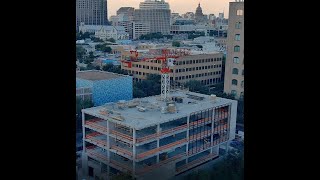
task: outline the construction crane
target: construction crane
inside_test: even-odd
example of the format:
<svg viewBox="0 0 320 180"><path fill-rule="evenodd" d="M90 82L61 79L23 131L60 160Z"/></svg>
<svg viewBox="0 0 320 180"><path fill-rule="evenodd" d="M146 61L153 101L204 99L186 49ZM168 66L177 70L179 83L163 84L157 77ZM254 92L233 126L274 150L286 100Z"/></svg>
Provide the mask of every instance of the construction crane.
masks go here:
<svg viewBox="0 0 320 180"><path fill-rule="evenodd" d="M162 56L158 56L150 58L143 58L139 60L138 57L139 53L135 50L131 50L130 53L134 56L130 56L130 61L125 61L127 60L121 61L125 63L126 63L128 68L132 68L132 62L139 62L155 60L160 60L161 62L162 67L160 71L161 73L161 100L165 101L169 101L170 85L170 74L171 72L170 67L173 67L176 63L176 59L182 56L188 55L190 51L182 50L176 50L162 49L161 52Z"/></svg>

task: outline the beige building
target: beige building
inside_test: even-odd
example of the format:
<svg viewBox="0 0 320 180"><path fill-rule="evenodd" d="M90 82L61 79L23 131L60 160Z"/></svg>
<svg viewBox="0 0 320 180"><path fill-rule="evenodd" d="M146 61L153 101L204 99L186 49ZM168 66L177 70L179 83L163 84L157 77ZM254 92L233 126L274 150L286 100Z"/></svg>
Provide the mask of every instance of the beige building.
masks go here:
<svg viewBox="0 0 320 180"><path fill-rule="evenodd" d="M227 48L227 52L225 72L224 92L234 94L236 98L241 98L244 94L244 4L243 0L238 0L235 2L229 2L229 20L228 29Z"/></svg>
<svg viewBox="0 0 320 180"><path fill-rule="evenodd" d="M150 24L145 22L133 22L132 25L132 38L135 39L139 39L141 35L149 34L151 32L150 29Z"/></svg>
<svg viewBox="0 0 320 180"><path fill-rule="evenodd" d="M146 1L140 3L139 8L140 9L135 9L134 14L134 22L148 24L150 29L150 32L153 33L161 32L163 34L169 34L170 32L170 25L171 11L168 3L163 0L144 0Z"/></svg>
<svg viewBox="0 0 320 180"><path fill-rule="evenodd" d="M221 82L222 62L223 53L215 52L208 54L202 54L194 52L189 55L180 57L176 59L176 65L172 68L172 72L170 75L171 84L180 85L185 83L190 80L196 80L200 81L205 85L213 85L217 83ZM132 74L135 81L140 81L146 78L148 74L161 74L160 70L161 70L161 60L149 60L151 61L133 62L130 64L123 62L121 64L121 68L127 70L131 76ZM152 55L152 52L147 53Z"/></svg>

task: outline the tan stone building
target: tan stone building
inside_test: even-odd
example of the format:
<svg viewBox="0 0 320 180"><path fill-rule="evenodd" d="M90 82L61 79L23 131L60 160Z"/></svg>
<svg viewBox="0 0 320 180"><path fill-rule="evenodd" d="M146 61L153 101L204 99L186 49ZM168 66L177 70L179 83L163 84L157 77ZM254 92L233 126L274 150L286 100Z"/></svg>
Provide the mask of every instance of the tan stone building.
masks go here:
<svg viewBox="0 0 320 180"><path fill-rule="evenodd" d="M172 72L170 75L171 84L180 85L185 83L190 80L196 80L200 81L205 85L213 85L217 83L221 82L222 62L223 53L218 52L214 52L209 54L202 54L194 52L189 55L180 57L176 59L176 65L172 67ZM160 70L161 70L161 60L149 60L151 61L133 62L132 61L131 65L123 62L121 64L121 68L127 70L129 74L133 75L133 79L136 81L140 81L146 78L148 74L161 74ZM128 53L125 55L129 55Z"/></svg>
<svg viewBox="0 0 320 180"><path fill-rule="evenodd" d="M234 94L236 98L241 98L244 94L244 4L243 0L238 0L235 2L229 2L229 20L228 29L227 48L227 52L225 72L224 92Z"/></svg>

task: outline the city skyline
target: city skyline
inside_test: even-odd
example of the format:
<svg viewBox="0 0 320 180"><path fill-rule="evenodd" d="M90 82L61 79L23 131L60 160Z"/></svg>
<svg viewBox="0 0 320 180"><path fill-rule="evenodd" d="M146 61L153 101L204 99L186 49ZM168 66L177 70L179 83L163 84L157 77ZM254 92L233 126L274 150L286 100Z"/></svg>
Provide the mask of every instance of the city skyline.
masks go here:
<svg viewBox="0 0 320 180"><path fill-rule="evenodd" d="M224 11L224 17L228 19L229 2L234 2L234 0L187 0L188 1L188 5L186 7L186 0L169 0L165 0L165 2L168 2L170 6L171 12L182 14L186 13L187 12L195 12L196 8L200 2L202 9L204 14L215 14L217 17L219 13ZM146 0L108 0L108 14L109 14L108 18L113 15L116 15L116 11L121 7L130 7L139 8L139 4L144 1Z"/></svg>

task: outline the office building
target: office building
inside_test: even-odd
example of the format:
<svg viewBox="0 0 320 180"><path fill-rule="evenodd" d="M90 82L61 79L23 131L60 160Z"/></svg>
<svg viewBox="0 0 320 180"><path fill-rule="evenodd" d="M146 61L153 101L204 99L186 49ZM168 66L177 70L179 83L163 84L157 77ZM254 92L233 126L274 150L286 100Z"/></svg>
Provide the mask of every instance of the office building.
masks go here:
<svg viewBox="0 0 320 180"><path fill-rule="evenodd" d="M78 29L81 23L83 23L87 25L107 25L108 21L107 16L108 18L107 9L107 0L76 0L76 27L78 31Z"/></svg>
<svg viewBox="0 0 320 180"><path fill-rule="evenodd" d="M169 7L169 4L163 0L144 0L146 1L140 3L139 8L140 9L135 9L134 14L134 22L139 23L149 24L151 33L155 33L159 32L163 34L169 34L170 32L170 25L171 11Z"/></svg>
<svg viewBox="0 0 320 180"><path fill-rule="evenodd" d="M244 96L244 4L243 0L238 0L235 2L229 2L229 16L227 44L227 53L226 60L225 75L224 92L233 94L236 98L240 98Z"/></svg>
<svg viewBox="0 0 320 180"><path fill-rule="evenodd" d="M176 59L176 65L170 68L172 72L170 75L171 83L179 86L184 84L188 81L192 80L196 80L200 81L203 85L213 85L221 82L222 62L223 53L217 52L205 53L201 51L186 51L187 55L182 55ZM161 74L160 70L161 70L162 65L160 60L150 60L146 61L121 62L121 68L128 71L129 74L133 76L134 81L140 81L146 79L148 74ZM138 59L142 59L146 57L150 59L163 56L159 52L164 48L153 48L155 49L145 50L138 53ZM122 59L129 59L123 56ZM179 49L176 51L180 51Z"/></svg>
<svg viewBox="0 0 320 180"><path fill-rule="evenodd" d="M83 136L82 172L85 179L93 178L107 180L120 173L126 173L138 180L146 179L161 180L166 180L197 166L215 159L225 154L228 150L229 146L229 142L235 138L237 103L236 101L217 97L214 95L207 95L181 90L175 90L170 93L171 101L166 102L159 100L160 96L154 96L128 101L120 101L116 103L110 103L103 106L95 107L82 110Z"/></svg>

